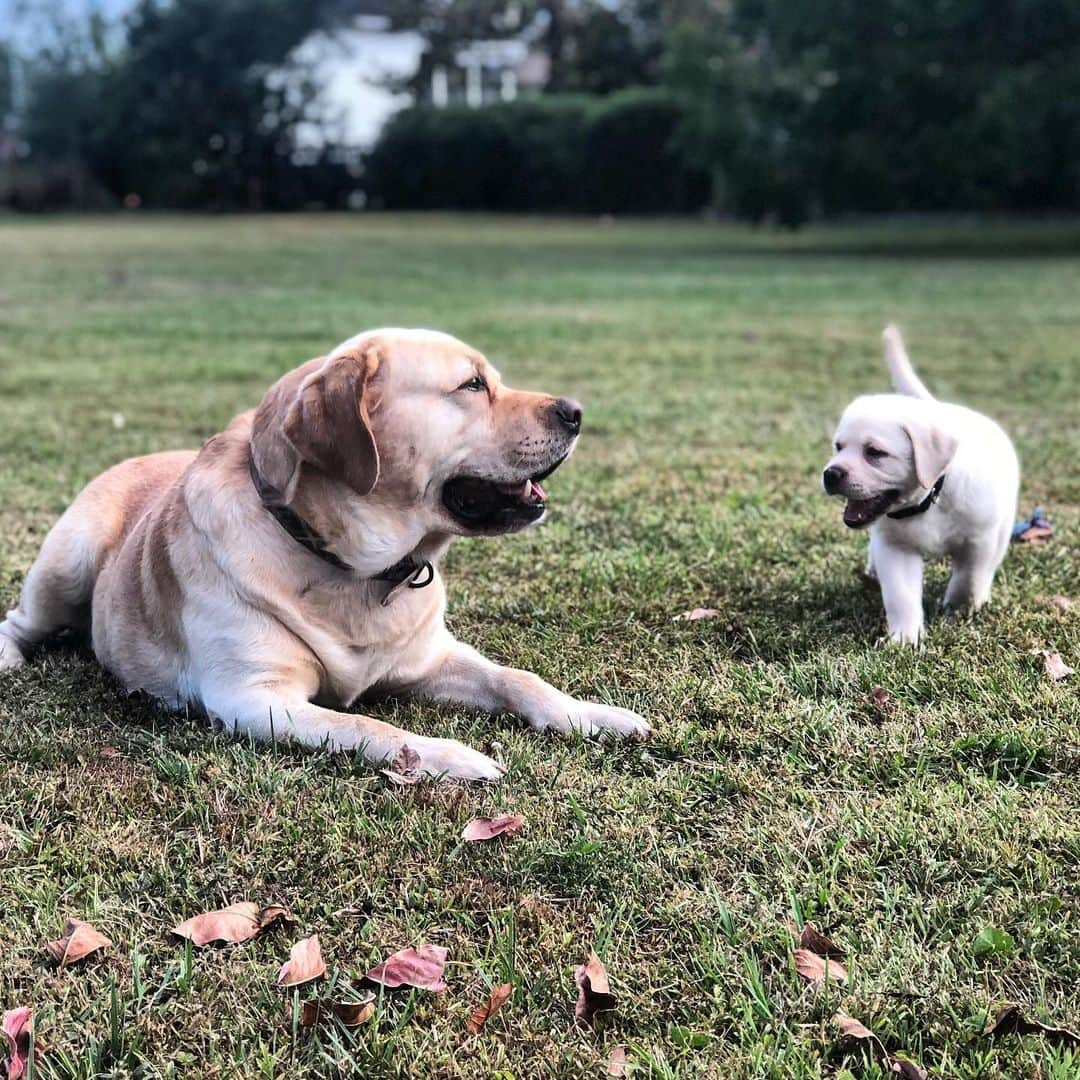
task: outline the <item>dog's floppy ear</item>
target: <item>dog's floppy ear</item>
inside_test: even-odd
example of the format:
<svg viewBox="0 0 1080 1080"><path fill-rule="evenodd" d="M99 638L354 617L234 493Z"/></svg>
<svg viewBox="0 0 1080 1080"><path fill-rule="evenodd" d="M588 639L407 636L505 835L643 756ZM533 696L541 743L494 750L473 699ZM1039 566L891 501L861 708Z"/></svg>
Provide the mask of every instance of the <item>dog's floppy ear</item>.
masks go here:
<svg viewBox="0 0 1080 1080"><path fill-rule="evenodd" d="M329 476L341 480L362 496L371 492L379 475L379 457L369 423L369 384L379 366L378 350L369 343L306 364L285 376L268 393L256 413L252 435L252 451L256 467L266 483L276 491L284 505L292 501L303 463L309 464Z"/></svg>
<svg viewBox="0 0 1080 1080"><path fill-rule="evenodd" d="M912 444L915 473L920 487L930 489L945 471L952 460L958 447L958 440L934 424L903 424L902 427Z"/></svg>

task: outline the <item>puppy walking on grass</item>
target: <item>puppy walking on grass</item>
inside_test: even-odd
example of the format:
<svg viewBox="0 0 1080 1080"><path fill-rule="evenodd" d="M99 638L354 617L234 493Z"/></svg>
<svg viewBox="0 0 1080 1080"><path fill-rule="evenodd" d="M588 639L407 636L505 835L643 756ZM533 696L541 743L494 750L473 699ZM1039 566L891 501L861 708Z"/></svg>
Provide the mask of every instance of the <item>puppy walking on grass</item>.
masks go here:
<svg viewBox="0 0 1080 1080"><path fill-rule="evenodd" d="M923 632L923 560L948 556L952 561L952 574L941 606L947 610L977 610L989 601L993 578L1008 549L1018 496L1019 464L1010 439L994 421L966 407L936 401L914 372L898 330L890 325L884 332L885 358L896 393L859 397L846 408L834 438L834 455L822 473L825 493L846 498L843 521L851 529L871 528L867 571L880 582L890 639L915 644Z"/></svg>

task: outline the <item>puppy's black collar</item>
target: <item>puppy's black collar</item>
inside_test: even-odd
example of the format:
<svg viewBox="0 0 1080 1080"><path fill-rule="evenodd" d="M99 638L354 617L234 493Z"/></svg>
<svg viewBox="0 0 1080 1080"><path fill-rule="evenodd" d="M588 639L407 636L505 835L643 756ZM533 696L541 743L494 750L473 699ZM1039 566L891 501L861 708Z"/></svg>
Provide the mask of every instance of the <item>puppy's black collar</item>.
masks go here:
<svg viewBox="0 0 1080 1080"><path fill-rule="evenodd" d="M290 537L312 554L339 570L352 572L352 568L328 548L325 539L319 534L293 510L279 502L280 495L259 473L249 448L248 460L250 475L256 492L262 505ZM418 561L409 555L392 566L373 576L372 580L392 582L392 587L381 604L385 607L402 587L417 589L430 585L434 579L434 568L428 560Z"/></svg>
<svg viewBox="0 0 1080 1080"><path fill-rule="evenodd" d="M942 490L945 478L944 473L936 482L925 498L918 504L885 515L893 520L901 520L925 513L938 499Z"/></svg>

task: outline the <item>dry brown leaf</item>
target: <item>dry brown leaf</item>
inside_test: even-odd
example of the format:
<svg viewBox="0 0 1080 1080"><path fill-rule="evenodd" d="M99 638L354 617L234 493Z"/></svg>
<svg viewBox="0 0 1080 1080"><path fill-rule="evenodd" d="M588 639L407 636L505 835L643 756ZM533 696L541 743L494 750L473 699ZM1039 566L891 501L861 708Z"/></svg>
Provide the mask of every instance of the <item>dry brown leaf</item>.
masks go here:
<svg viewBox="0 0 1080 1080"><path fill-rule="evenodd" d="M879 1037L875 1034L860 1021L842 1011L838 1011L834 1016L834 1020L842 1037L868 1043L876 1056L882 1058L887 1058L887 1054L884 1046Z"/></svg>
<svg viewBox="0 0 1080 1080"><path fill-rule="evenodd" d="M1035 598L1037 601L1056 607L1063 612L1069 612L1077 603L1077 601L1069 597L1062 595L1054 595L1050 596L1042 595Z"/></svg>
<svg viewBox="0 0 1080 1080"><path fill-rule="evenodd" d="M472 1012L466 1023L467 1030L474 1035L478 1034L490 1018L498 1012L512 995L513 991L513 983L507 982L496 987L491 993L487 1001Z"/></svg>
<svg viewBox="0 0 1080 1080"><path fill-rule="evenodd" d="M696 608L682 613L674 617L672 621L696 621L706 619L714 618L720 615L719 610L711 608Z"/></svg>
<svg viewBox="0 0 1080 1080"><path fill-rule="evenodd" d="M606 1075L610 1077L620 1078L624 1078L628 1075L627 1068L627 1054L625 1046L617 1045L612 1050L608 1057L606 1064Z"/></svg>
<svg viewBox="0 0 1080 1080"><path fill-rule="evenodd" d="M596 1013L615 1009L618 1001L611 992L606 971L598 956L592 952L587 963L575 968L575 980L579 989L578 999L575 1008L575 1018L579 1025L591 1027Z"/></svg>
<svg viewBox="0 0 1080 1080"><path fill-rule="evenodd" d="M448 988L442 978L448 950L444 947L423 943L418 949L407 949L397 952L366 973L365 978L389 989L407 986L439 992Z"/></svg>
<svg viewBox="0 0 1080 1080"><path fill-rule="evenodd" d="M8 1080L20 1080L25 1074L30 1054L30 1048L33 1037L33 1023L32 1012L30 1008L23 1006L3 1012L1 1028L6 1049Z"/></svg>
<svg viewBox="0 0 1080 1080"><path fill-rule="evenodd" d="M244 901L233 904L227 907L195 916L174 927L171 932L180 937L190 939L193 945L200 947L216 941L235 943L247 941L278 922L295 923L295 918L288 909L276 904L263 908L252 902Z"/></svg>
<svg viewBox="0 0 1080 1080"><path fill-rule="evenodd" d="M373 994L368 993L363 1000L346 1002L330 999L319 999L303 1003L300 1022L302 1027L307 1028L320 1024L329 1022L335 1016L345 1027L355 1027L367 1022L374 1014L376 1006Z"/></svg>
<svg viewBox="0 0 1080 1080"><path fill-rule="evenodd" d="M111 946L111 941L94 928L91 924L74 919L68 918L65 922L61 938L47 943L46 948L61 968L77 963L101 949Z"/></svg>
<svg viewBox="0 0 1080 1080"><path fill-rule="evenodd" d="M1062 680L1074 673L1074 669L1066 664L1060 655L1057 651L1047 651L1043 653L1044 661L1044 666L1046 673L1051 679L1058 681Z"/></svg>
<svg viewBox="0 0 1080 1080"><path fill-rule="evenodd" d="M892 1073L901 1077L905 1080L929 1080L929 1074L927 1070L917 1063L907 1058L893 1057L889 1059Z"/></svg>
<svg viewBox="0 0 1080 1080"><path fill-rule="evenodd" d="M525 823L525 818L520 815L511 815L507 814L491 818L481 818L471 821L464 830L462 836L463 840L471 842L484 841L500 836L514 836L521 831Z"/></svg>
<svg viewBox="0 0 1080 1080"><path fill-rule="evenodd" d="M280 969L276 980L279 987L285 989L300 985L322 976L326 973L326 966L323 960L320 943L317 934L297 941L292 947L289 959Z"/></svg>
<svg viewBox="0 0 1080 1080"><path fill-rule="evenodd" d="M984 1036L996 1037L1004 1035L1040 1035L1052 1044L1070 1047L1080 1047L1080 1035L1068 1029L1046 1025L1037 1020L1031 1020L1024 1016L1022 1005L1014 1003L1008 1003L999 1010L992 1021L988 1022L983 1031Z"/></svg>
<svg viewBox="0 0 1080 1080"><path fill-rule="evenodd" d="M404 786L417 784L421 780L420 770L421 759L419 754L406 744L404 743L391 762L391 768L382 770L382 774L395 784Z"/></svg>
<svg viewBox="0 0 1080 1080"><path fill-rule="evenodd" d="M841 1036L868 1044L875 1056L886 1064L892 1073L903 1077L907 1080L928 1080L929 1073L917 1063L907 1058L890 1055L879 1037L860 1021L840 1010L835 1014L834 1019Z"/></svg>
<svg viewBox="0 0 1080 1080"><path fill-rule="evenodd" d="M105 759L119 757L119 751L114 746L105 745L100 748L99 753L100 758Z"/></svg>
<svg viewBox="0 0 1080 1080"><path fill-rule="evenodd" d="M789 922L788 926L795 939L797 948L806 949L821 957L843 960L846 954L845 950L838 946L816 928L813 923L807 922L800 931L793 922Z"/></svg>
<svg viewBox="0 0 1080 1080"><path fill-rule="evenodd" d="M895 701L890 693L880 686L873 688L868 696L871 705L882 714L886 716L890 716L894 714L896 707Z"/></svg>
<svg viewBox="0 0 1080 1080"><path fill-rule="evenodd" d="M848 976L845 968L835 960L821 956L805 948L800 948L793 951L793 956L798 974L808 982L816 984L823 983L827 980L834 983L846 983Z"/></svg>

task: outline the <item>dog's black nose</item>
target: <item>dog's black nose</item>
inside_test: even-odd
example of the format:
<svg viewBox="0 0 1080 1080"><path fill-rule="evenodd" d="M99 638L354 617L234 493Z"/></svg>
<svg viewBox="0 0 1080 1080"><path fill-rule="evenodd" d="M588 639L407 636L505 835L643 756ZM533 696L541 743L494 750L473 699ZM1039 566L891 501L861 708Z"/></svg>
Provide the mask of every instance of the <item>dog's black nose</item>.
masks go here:
<svg viewBox="0 0 1080 1080"><path fill-rule="evenodd" d="M559 398L553 403L552 408L553 415L557 423L575 435L580 431L582 418L582 407L577 401L567 398Z"/></svg>
<svg viewBox="0 0 1080 1080"><path fill-rule="evenodd" d="M825 491L830 494L836 494L840 485L847 475L845 470L839 467L832 466L825 469L823 475L823 482Z"/></svg>

